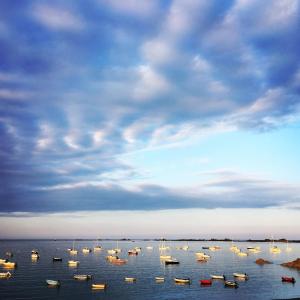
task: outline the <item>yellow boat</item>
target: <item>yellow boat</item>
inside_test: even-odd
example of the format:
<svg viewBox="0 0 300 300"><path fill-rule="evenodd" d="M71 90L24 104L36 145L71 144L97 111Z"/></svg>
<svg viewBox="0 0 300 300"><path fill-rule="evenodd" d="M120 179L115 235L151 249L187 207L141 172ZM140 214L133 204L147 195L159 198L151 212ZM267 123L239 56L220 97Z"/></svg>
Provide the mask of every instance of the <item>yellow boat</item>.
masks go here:
<svg viewBox="0 0 300 300"><path fill-rule="evenodd" d="M77 266L79 263L79 261L69 260L68 263L69 266Z"/></svg>
<svg viewBox="0 0 300 300"><path fill-rule="evenodd" d="M160 255L160 259L162 260L171 259L172 258L171 255Z"/></svg>
<svg viewBox="0 0 300 300"><path fill-rule="evenodd" d="M91 288L94 289L106 289L107 288L107 284L101 283L95 283L91 285Z"/></svg>
<svg viewBox="0 0 300 300"><path fill-rule="evenodd" d="M190 278L174 278L175 283L186 284L190 284L191 281Z"/></svg>
<svg viewBox="0 0 300 300"><path fill-rule="evenodd" d="M5 262L2 264L4 268L15 268L17 266L16 262Z"/></svg>
<svg viewBox="0 0 300 300"><path fill-rule="evenodd" d="M1 272L0 274L0 278L7 278L11 277L11 273L9 272L3 272L5 273Z"/></svg>
<svg viewBox="0 0 300 300"><path fill-rule="evenodd" d="M125 281L128 282L135 282L136 280L136 278L132 277L125 277Z"/></svg>

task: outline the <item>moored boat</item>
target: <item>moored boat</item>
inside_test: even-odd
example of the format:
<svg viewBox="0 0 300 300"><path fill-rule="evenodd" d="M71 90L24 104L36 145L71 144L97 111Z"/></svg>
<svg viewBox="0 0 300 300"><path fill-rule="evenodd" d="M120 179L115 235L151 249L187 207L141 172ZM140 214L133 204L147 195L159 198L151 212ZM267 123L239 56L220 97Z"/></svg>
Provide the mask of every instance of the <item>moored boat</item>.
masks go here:
<svg viewBox="0 0 300 300"><path fill-rule="evenodd" d="M69 266L78 266L79 262L80 261L69 260L68 263Z"/></svg>
<svg viewBox="0 0 300 300"><path fill-rule="evenodd" d="M0 274L0 278L7 278L11 277L11 273L9 272L1 272Z"/></svg>
<svg viewBox="0 0 300 300"><path fill-rule="evenodd" d="M7 261L3 263L2 262L2 266L5 268L14 268L18 265L17 264L16 262L11 262Z"/></svg>
<svg viewBox="0 0 300 300"><path fill-rule="evenodd" d="M212 279L218 279L225 280L226 278L226 276L224 275L210 275Z"/></svg>
<svg viewBox="0 0 300 300"><path fill-rule="evenodd" d="M9 261L7 260L9 259L0 259L0 264L2 264Z"/></svg>
<svg viewBox="0 0 300 300"><path fill-rule="evenodd" d="M127 260L126 259L122 259L117 257L117 258L114 259L110 262L116 265L122 265L127 263Z"/></svg>
<svg viewBox="0 0 300 300"><path fill-rule="evenodd" d="M69 253L72 255L77 255L78 254L78 250L77 250L73 248L69 250Z"/></svg>
<svg viewBox="0 0 300 300"><path fill-rule="evenodd" d="M234 277L247 280L249 278L248 274L244 273L233 273L233 275Z"/></svg>
<svg viewBox="0 0 300 300"><path fill-rule="evenodd" d="M128 249L128 255L133 255L131 256L136 255L137 255L140 253L134 249L130 249L129 251Z"/></svg>
<svg viewBox="0 0 300 300"><path fill-rule="evenodd" d="M163 262L165 262L165 265L172 265L176 264L176 265L180 263L177 259L173 258L169 259L167 259Z"/></svg>
<svg viewBox="0 0 300 300"><path fill-rule="evenodd" d="M282 276L282 282L295 283L296 281L294 277L288 277L284 276L283 278Z"/></svg>
<svg viewBox="0 0 300 300"><path fill-rule="evenodd" d="M83 280L81 281L85 280L88 280L92 278L92 275L82 274L76 274L72 277L77 280Z"/></svg>
<svg viewBox="0 0 300 300"><path fill-rule="evenodd" d="M166 278L162 277L156 276L158 277L155 277L156 282L163 282L166 280L164 279Z"/></svg>
<svg viewBox="0 0 300 300"><path fill-rule="evenodd" d="M190 278L181 278L175 277L174 280L175 283L188 284L192 283L191 282Z"/></svg>
<svg viewBox="0 0 300 300"><path fill-rule="evenodd" d="M100 246L95 246L94 248L94 252L101 251L102 249L102 247Z"/></svg>
<svg viewBox="0 0 300 300"><path fill-rule="evenodd" d="M54 257L52 258L53 262L62 262L62 258L58 257Z"/></svg>
<svg viewBox="0 0 300 300"><path fill-rule="evenodd" d="M172 258L171 255L160 255L160 259L163 260L171 259Z"/></svg>
<svg viewBox="0 0 300 300"><path fill-rule="evenodd" d="M36 260L40 258L39 254L37 250L32 250L31 253L31 258L34 260Z"/></svg>
<svg viewBox="0 0 300 300"><path fill-rule="evenodd" d="M123 279L127 282L135 282L136 280L136 278L134 277L126 277Z"/></svg>
<svg viewBox="0 0 300 300"><path fill-rule="evenodd" d="M200 284L203 285L212 285L212 280L210 279L202 279L204 280L199 280Z"/></svg>
<svg viewBox="0 0 300 300"><path fill-rule="evenodd" d="M106 289L107 288L107 284L103 283L93 283L91 286L92 289Z"/></svg>
<svg viewBox="0 0 300 300"><path fill-rule="evenodd" d="M224 283L225 287L232 287L237 288L238 287L238 283L235 281L226 280Z"/></svg>
<svg viewBox="0 0 300 300"><path fill-rule="evenodd" d="M59 287L60 285L60 281L58 280L46 280L47 285L50 286L54 286Z"/></svg>
<svg viewBox="0 0 300 300"><path fill-rule="evenodd" d="M106 251L108 252L106 253L111 254L116 254L117 253L115 249L110 249Z"/></svg>
<svg viewBox="0 0 300 300"><path fill-rule="evenodd" d="M85 246L82 250L82 253L87 254L91 253L92 251L90 248L86 247Z"/></svg>

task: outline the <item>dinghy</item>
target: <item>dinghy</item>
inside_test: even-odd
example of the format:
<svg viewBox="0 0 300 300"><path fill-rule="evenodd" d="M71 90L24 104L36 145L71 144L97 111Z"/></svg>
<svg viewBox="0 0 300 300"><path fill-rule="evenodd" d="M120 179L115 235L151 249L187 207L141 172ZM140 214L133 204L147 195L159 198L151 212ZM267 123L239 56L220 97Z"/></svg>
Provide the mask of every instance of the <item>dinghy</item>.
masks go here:
<svg viewBox="0 0 300 300"><path fill-rule="evenodd" d="M233 275L234 277L243 279L247 280L249 277L246 273L233 273Z"/></svg>
<svg viewBox="0 0 300 300"><path fill-rule="evenodd" d="M238 287L238 283L234 281L232 281L226 280L224 283L225 287L232 287L237 288Z"/></svg>
<svg viewBox="0 0 300 300"><path fill-rule="evenodd" d="M11 277L11 273L9 272L1 272L0 274L0 278L7 278Z"/></svg>
<svg viewBox="0 0 300 300"><path fill-rule="evenodd" d="M88 280L92 278L92 275L80 274L76 274L72 277L77 280L83 280L81 281L85 280Z"/></svg>
<svg viewBox="0 0 300 300"><path fill-rule="evenodd" d="M53 257L52 261L53 259L53 262L62 262L62 258L57 257Z"/></svg>
<svg viewBox="0 0 300 300"><path fill-rule="evenodd" d="M136 280L136 278L132 277L126 277L123 279L127 282L135 282Z"/></svg>
<svg viewBox="0 0 300 300"><path fill-rule="evenodd" d="M101 283L95 283L91 285L91 288L94 289L106 289L107 288L107 284Z"/></svg>
<svg viewBox="0 0 300 300"><path fill-rule="evenodd" d="M214 279L218 279L225 280L226 279L225 275L211 275L211 278Z"/></svg>
<svg viewBox="0 0 300 300"><path fill-rule="evenodd" d="M202 279L204 280L199 280L200 284L203 285L207 285L205 286L212 285L212 280L210 279Z"/></svg>
<svg viewBox="0 0 300 300"><path fill-rule="evenodd" d="M163 277L155 277L156 282L164 282L165 280L165 278Z"/></svg>
<svg viewBox="0 0 300 300"><path fill-rule="evenodd" d="M50 286L54 286L59 287L60 285L60 281L58 280L46 280L47 285Z"/></svg>
<svg viewBox="0 0 300 300"><path fill-rule="evenodd" d="M191 281L190 278L181 278L175 277L177 278L174 278L175 283L188 284L190 284Z"/></svg>
<svg viewBox="0 0 300 300"><path fill-rule="evenodd" d="M296 281L294 277L282 277L282 282L295 283Z"/></svg>

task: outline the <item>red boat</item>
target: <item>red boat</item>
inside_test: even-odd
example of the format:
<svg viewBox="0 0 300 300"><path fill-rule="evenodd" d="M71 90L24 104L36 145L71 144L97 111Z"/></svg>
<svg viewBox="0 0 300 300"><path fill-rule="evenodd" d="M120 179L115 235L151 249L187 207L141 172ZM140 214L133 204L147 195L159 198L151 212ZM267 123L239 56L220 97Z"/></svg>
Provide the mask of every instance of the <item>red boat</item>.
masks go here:
<svg viewBox="0 0 300 300"><path fill-rule="evenodd" d="M207 279L203 280L199 280L201 285L212 285L212 280L210 279Z"/></svg>
<svg viewBox="0 0 300 300"><path fill-rule="evenodd" d="M294 277L282 277L282 282L284 282L295 283L296 281Z"/></svg>

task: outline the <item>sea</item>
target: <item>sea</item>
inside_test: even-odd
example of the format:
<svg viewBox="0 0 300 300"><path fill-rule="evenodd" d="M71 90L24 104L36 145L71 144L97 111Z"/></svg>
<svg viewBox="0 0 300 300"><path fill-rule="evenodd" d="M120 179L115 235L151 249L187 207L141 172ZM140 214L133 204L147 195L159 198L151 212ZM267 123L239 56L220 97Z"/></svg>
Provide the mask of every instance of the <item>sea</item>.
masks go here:
<svg viewBox="0 0 300 300"><path fill-rule="evenodd" d="M294 260L300 256L300 243L290 243L291 251L287 252L285 243L277 243L278 247L282 250L280 254L270 254L268 243L239 242L233 243L245 251L248 246L261 247L261 253L254 254L244 257L239 256L230 250L232 242L208 242L194 241L188 242L189 249L185 251L177 248L185 246L187 242L175 241L167 241L166 244L171 248L168 252L171 256L179 260L180 264L167 266L160 260L159 241L118 241L118 247L123 250L118 256L129 261L123 265L113 265L106 260L107 250L117 248L117 241L75 241L75 247L78 251L78 255L72 257L67 249L73 247L73 241L26 240L11 240L7 241L0 241L0 258L5 258L6 251L12 251L13 257L9 260L17 262L17 268L9 270L13 275L7 279L0 279L0 300L25 299L148 299L154 300L159 299L244 299L290 299L300 297L300 272L280 265L281 263ZM214 280L211 286L200 286L199 279L209 279L211 274L225 274L228 279L233 279L233 272L245 273L249 274L249 280L238 280L239 288L225 288L223 280ZM206 253L212 257L206 262L197 262L195 253L200 251ZM82 248L87 247L92 248L97 245L102 245L103 251L86 254L82 253ZM73 279L74 274L89 274L93 276L91 280L85 281L77 281ZM178 285L174 281L174 277L187 277L191 279L191 284ZM61 284L59 288L47 287L46 279L60 280ZM94 290L90 287L92 283L106 283L108 287L104 290ZM140 253L136 256L128 256L127 251L135 247L141 247ZM295 284L281 282L281 276L290 276L295 278ZM31 261L31 252L34 248L39 252L40 258L36 261ZM254 262L260 257L273 263L261 266ZM80 261L78 267L69 267L68 262L71 258ZM218 246L222 249L215 251L205 250L201 247ZM156 276L165 276L165 281L159 284L155 281ZM136 277L136 282L125 282L124 277ZM54 256L62 258L62 262L52 262ZM0 272L6 272L1 265ZM152 250L145 247L152 246Z"/></svg>

